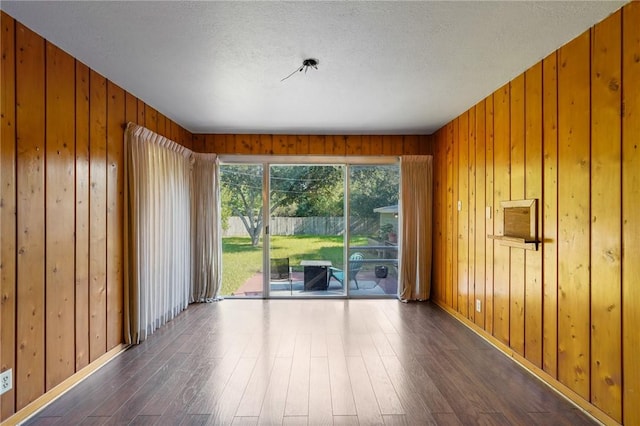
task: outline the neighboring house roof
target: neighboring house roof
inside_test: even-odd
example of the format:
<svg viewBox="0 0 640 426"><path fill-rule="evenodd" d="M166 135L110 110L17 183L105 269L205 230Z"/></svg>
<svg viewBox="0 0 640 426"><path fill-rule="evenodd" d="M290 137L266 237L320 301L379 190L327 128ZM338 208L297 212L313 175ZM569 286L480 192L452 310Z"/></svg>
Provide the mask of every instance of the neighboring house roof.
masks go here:
<svg viewBox="0 0 640 426"><path fill-rule="evenodd" d="M377 213L388 213L393 214L398 213L398 205L396 204L397 205L393 205L375 208L373 211Z"/></svg>

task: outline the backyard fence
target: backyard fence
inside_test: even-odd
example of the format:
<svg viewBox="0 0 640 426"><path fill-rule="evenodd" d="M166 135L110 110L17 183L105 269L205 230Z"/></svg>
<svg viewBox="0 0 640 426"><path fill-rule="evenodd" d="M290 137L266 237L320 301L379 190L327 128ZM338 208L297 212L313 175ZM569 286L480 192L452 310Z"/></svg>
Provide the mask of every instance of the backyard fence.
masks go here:
<svg viewBox="0 0 640 426"><path fill-rule="evenodd" d="M344 232L344 225L345 221L343 217L276 217L271 219L270 230L270 235L342 235ZM379 227L379 222L378 218L365 218L361 219L352 219L351 224L351 233L355 235L370 235L376 233ZM223 231L223 236L247 236L248 234L240 218L231 216L228 220L228 228Z"/></svg>

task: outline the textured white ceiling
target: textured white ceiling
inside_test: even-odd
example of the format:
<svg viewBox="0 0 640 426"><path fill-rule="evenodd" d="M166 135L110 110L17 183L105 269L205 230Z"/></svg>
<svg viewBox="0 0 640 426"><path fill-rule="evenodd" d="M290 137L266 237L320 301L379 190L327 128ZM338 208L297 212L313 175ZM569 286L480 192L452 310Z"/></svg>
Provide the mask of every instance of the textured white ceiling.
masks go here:
<svg viewBox="0 0 640 426"><path fill-rule="evenodd" d="M107 1L1 1L0 7L19 21L194 133L249 133L348 134L431 133L505 83L623 5L626 1L455 1L375 2L356 1L263 2ZM319 70L311 69L280 82L308 57L320 59Z"/></svg>

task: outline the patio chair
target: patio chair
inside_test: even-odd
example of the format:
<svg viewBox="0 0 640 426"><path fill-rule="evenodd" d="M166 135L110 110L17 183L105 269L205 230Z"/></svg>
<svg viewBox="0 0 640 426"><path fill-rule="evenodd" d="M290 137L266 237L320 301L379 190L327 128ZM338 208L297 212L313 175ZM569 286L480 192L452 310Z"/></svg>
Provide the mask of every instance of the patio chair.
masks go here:
<svg viewBox="0 0 640 426"><path fill-rule="evenodd" d="M270 258L270 282L289 282L290 289L290 293L292 293L292 274L291 269L289 263L289 258Z"/></svg>
<svg viewBox="0 0 640 426"><path fill-rule="evenodd" d="M348 282L354 281L357 289L359 288L356 276L362 267L363 263L364 256L361 252L357 252L352 254L349 258L349 265ZM338 268L330 267L329 270L329 275L328 282L333 278L340 282L340 283L344 288L344 271Z"/></svg>

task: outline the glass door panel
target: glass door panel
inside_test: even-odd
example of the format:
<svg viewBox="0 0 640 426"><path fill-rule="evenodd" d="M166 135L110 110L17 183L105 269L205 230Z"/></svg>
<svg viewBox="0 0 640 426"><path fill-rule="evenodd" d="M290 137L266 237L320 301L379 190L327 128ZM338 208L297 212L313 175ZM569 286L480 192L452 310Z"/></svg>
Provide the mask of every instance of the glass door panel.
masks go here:
<svg viewBox="0 0 640 426"><path fill-rule="evenodd" d="M388 165L350 165L349 170L349 218L350 228L348 248L349 261L350 295L357 296L396 296L398 289L398 246L397 239L398 231L399 177L399 164L394 164Z"/></svg>
<svg viewBox="0 0 640 426"><path fill-rule="evenodd" d="M263 166L259 164L221 164L220 169L222 224L223 231L222 246L222 266L223 272L221 296L228 297L264 297L263 253Z"/></svg>
<svg viewBox="0 0 640 426"><path fill-rule="evenodd" d="M300 297L311 296L315 297L340 296L345 294L345 288L341 282L343 269L345 224L344 215L344 165L271 165L269 169L270 218L269 229L269 262L271 271L269 277L269 292L271 297Z"/></svg>

